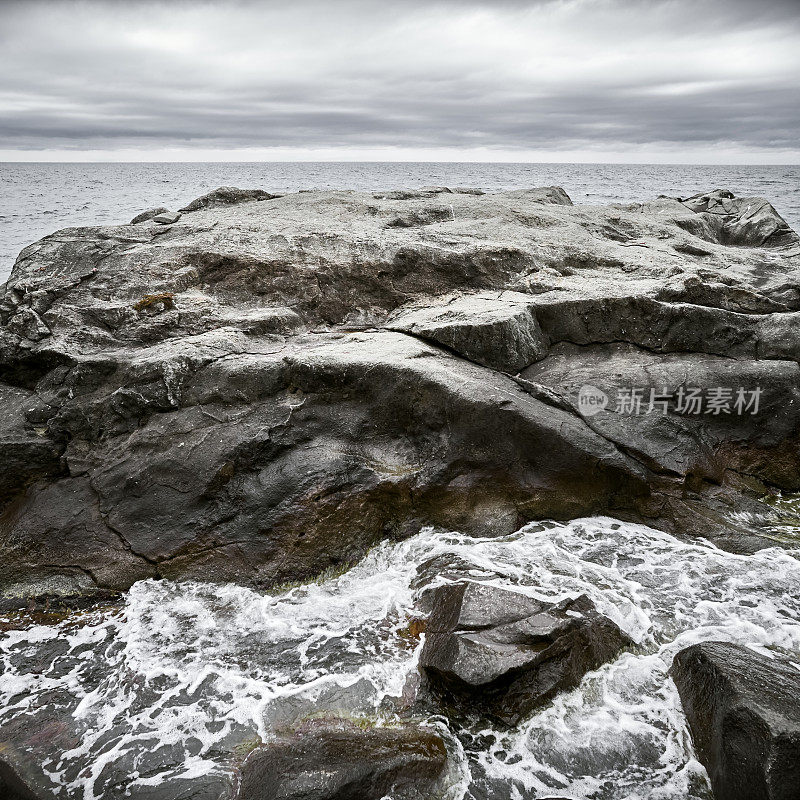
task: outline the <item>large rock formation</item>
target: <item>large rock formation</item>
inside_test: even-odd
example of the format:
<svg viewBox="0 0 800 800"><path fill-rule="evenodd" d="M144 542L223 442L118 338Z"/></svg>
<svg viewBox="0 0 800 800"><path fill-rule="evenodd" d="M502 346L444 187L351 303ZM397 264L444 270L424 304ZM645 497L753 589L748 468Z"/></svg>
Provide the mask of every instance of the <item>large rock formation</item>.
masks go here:
<svg viewBox="0 0 800 800"><path fill-rule="evenodd" d="M511 725L516 724L535 708L550 700L557 692L576 687L587 672L614 658L622 648L633 643L613 622L597 612L593 603L584 595L555 604L542 602L522 594L471 581L464 581L437 587L430 600L433 610L427 621L425 643L419 662L434 693L470 713L480 711Z"/></svg>
<svg viewBox="0 0 800 800"><path fill-rule="evenodd" d="M698 757L708 771L716 800L790 800L800 798L800 668L786 659L767 657L742 646L720 642L704 642L681 651L675 657L671 672L679 691Z"/></svg>
<svg viewBox="0 0 800 800"><path fill-rule="evenodd" d="M773 542L728 517L730 510L759 510L754 498L766 486L786 490L800 487L800 243L764 201L720 197L720 213L707 202L665 199L629 206L575 207L560 189L485 194L433 187L404 193L307 192L276 198L262 192L222 189L185 207L179 221L61 230L22 251L0 301L0 549L0 593L8 598L121 589L146 576L215 578L261 585L307 577L357 559L379 538L406 536L427 523L483 533L506 533L528 519L608 512L746 551ZM672 404L663 414L638 417L616 409L615 397L631 383L649 388L761 389L759 413L696 414ZM613 398L601 414L581 416L577 394L586 381Z"/></svg>

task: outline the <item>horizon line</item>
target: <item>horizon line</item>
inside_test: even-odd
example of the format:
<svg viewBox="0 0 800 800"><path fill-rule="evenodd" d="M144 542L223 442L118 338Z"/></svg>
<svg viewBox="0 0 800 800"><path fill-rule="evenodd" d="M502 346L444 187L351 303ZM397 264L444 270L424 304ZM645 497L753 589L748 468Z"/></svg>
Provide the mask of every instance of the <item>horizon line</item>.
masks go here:
<svg viewBox="0 0 800 800"><path fill-rule="evenodd" d="M698 166L721 167L749 166L788 167L800 166L800 160L796 162L738 161L717 162L707 161L629 161L575 160L548 161L542 160L483 160L425 159L414 160L404 159L258 159L251 160L237 159L159 159L149 160L127 159L96 159L34 160L0 159L0 164L41 165L64 164L253 164L448 164L539 165L597 165L620 166Z"/></svg>

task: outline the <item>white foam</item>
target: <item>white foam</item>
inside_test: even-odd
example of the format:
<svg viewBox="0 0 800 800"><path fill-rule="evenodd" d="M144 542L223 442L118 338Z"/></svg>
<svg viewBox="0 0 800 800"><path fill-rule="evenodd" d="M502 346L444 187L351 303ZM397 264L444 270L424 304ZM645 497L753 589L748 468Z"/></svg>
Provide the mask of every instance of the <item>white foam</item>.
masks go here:
<svg viewBox="0 0 800 800"><path fill-rule="evenodd" d="M375 715L386 697L399 696L418 659L419 643L403 631L414 612L415 594L411 587L418 565L436 555L451 554L469 563L472 575L553 602L584 592L637 642L637 648L588 676L577 690L563 694L511 734L488 730L478 747L465 735L464 748L475 779L510 784L512 796L566 794L575 798L681 798L706 796L705 775L693 756L677 694L666 673L676 651L694 642L710 638L741 642L764 652L800 650L800 561L776 548L742 558L701 543L689 543L645 527L596 517L567 524L532 524L505 538L483 539L426 531L403 543L382 544L344 576L270 595L235 586L145 581L132 587L122 612L92 615L83 626L34 627L0 636L0 724L32 711L37 701L56 691L60 707L80 733L80 742L44 765L67 798L99 799L113 765L131 762L135 786L214 773L225 767L218 760L230 737L267 739L275 727L320 709ZM177 747L176 763L147 771L147 755L160 746ZM61 640L67 651L48 662L47 655ZM41 675L31 674L31 663L46 663Z"/></svg>

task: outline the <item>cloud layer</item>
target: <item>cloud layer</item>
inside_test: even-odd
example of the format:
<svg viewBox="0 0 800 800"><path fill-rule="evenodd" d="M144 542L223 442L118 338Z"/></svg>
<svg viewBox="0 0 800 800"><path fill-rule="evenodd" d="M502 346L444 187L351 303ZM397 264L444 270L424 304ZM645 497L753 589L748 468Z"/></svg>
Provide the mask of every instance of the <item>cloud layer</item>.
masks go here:
<svg viewBox="0 0 800 800"><path fill-rule="evenodd" d="M388 2L349 0L277 2L33 2L3 3L0 41L0 156L29 158L41 151L141 153L142 157L172 152L376 154L483 153L522 159L531 154L631 154L631 160L646 160L647 154L730 154L732 159L796 162L800 159L800 8L796 1L751 3L739 0L591 0Z"/></svg>

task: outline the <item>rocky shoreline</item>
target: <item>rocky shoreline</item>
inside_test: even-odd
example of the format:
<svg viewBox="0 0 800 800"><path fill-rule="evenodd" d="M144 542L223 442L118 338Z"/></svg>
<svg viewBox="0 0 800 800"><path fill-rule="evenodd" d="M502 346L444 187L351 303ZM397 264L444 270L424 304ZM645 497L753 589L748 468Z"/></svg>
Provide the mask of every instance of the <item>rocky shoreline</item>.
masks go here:
<svg viewBox="0 0 800 800"><path fill-rule="evenodd" d="M719 190L683 200L665 197L633 205L577 206L557 187L492 194L444 187L379 193L307 192L283 196L224 187L175 212L160 208L138 215L129 225L61 230L22 251L0 300L0 462L0 601L6 609L93 602L149 579L229 582L263 591L344 572L382 542L401 542L429 527L487 538L509 536L530 521L604 514L745 555L796 542L777 533L774 499L800 488L800 238L766 201ZM419 674L403 724L410 727L422 708L456 721L478 711L511 726L635 642L582 595L551 604L484 585L457 564L445 563L420 583L420 612L427 620ZM326 720L249 754L235 782L196 784L193 797L354 798L456 797L445 741L424 728L372 729ZM726 784L719 737L698 750L720 800L769 772L765 797L785 796L800 721L791 715L772 762ZM37 796L19 736L0 732L0 785L20 797ZM309 765L307 782L286 783L286 760L324 751L334 762L352 747L363 756L344 766ZM693 703L689 721L695 739L724 712ZM741 658L780 695L766 659L748 651ZM689 655L676 660L682 699L693 692ZM147 797L172 799L178 789L153 790ZM395 761L366 753L407 752Z"/></svg>

